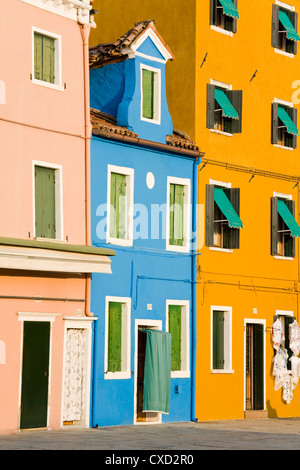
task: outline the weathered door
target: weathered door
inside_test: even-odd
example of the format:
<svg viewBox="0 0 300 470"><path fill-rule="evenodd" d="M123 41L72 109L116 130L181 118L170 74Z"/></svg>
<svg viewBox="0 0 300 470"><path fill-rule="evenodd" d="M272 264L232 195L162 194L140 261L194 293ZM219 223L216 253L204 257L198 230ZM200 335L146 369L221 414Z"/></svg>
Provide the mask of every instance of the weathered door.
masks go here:
<svg viewBox="0 0 300 470"><path fill-rule="evenodd" d="M36 322L24 321L23 351L22 376L21 399L21 420L20 425L21 429L47 427L48 390L49 364L50 330L50 322Z"/></svg>

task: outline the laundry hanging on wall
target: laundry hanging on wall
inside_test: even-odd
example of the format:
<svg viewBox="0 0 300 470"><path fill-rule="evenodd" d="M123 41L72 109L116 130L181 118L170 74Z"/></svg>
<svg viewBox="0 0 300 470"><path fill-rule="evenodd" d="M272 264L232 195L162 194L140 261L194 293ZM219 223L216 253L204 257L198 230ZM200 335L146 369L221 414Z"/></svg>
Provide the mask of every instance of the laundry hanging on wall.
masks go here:
<svg viewBox="0 0 300 470"><path fill-rule="evenodd" d="M165 414L169 413L170 390L171 374L171 334L163 331L151 329L143 329L147 334L144 373L143 409L143 411L161 412Z"/></svg>
<svg viewBox="0 0 300 470"><path fill-rule="evenodd" d="M293 392L297 385L300 375L300 357L298 356L300 352L300 328L296 320L289 325L289 338L290 342L289 346L293 353L292 357L290 359L287 351L283 345L285 338L282 329L282 324L279 318L273 324L271 328L271 336L274 348L276 352L275 356L273 358L273 373L275 380L274 389L276 391L282 388L282 399L289 404L293 398ZM291 370L288 369L288 361L291 361Z"/></svg>

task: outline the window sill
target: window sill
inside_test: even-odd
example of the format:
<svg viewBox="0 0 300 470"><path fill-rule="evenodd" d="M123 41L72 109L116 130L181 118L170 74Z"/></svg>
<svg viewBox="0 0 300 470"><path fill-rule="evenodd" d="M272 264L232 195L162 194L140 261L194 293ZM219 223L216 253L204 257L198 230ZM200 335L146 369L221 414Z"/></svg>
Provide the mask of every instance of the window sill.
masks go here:
<svg viewBox="0 0 300 470"><path fill-rule="evenodd" d="M183 246L171 245L167 244L166 249L168 251L172 251L182 253L189 253L189 247L187 246Z"/></svg>
<svg viewBox="0 0 300 470"><path fill-rule="evenodd" d="M181 371L171 371L171 378L189 378L190 376L190 371L188 370L183 370Z"/></svg>
<svg viewBox="0 0 300 470"><path fill-rule="evenodd" d="M285 150L293 151L294 149L294 148L281 145L277 144L273 144L274 146L275 147Z"/></svg>
<svg viewBox="0 0 300 470"><path fill-rule="evenodd" d="M217 129L210 129L210 132L222 135L229 137L233 137L233 134L232 133L228 133L223 131L221 131Z"/></svg>
<svg viewBox="0 0 300 470"><path fill-rule="evenodd" d="M214 251L224 252L229 253L233 253L233 250L231 249L227 249L219 247L209 247L209 250Z"/></svg>
<svg viewBox="0 0 300 470"><path fill-rule="evenodd" d="M234 372L234 370L230 369L211 369L211 373L214 374L233 374Z"/></svg>
<svg viewBox="0 0 300 470"><path fill-rule="evenodd" d="M290 257L277 255L273 257L275 258L273 259L286 260L292 261L295 259L292 257Z"/></svg>
<svg viewBox="0 0 300 470"><path fill-rule="evenodd" d="M53 89L59 91L64 91L64 86L56 84L53 84L45 81L39 80L32 78L32 83L38 85L48 88Z"/></svg>
<svg viewBox="0 0 300 470"><path fill-rule="evenodd" d="M106 372L104 373L104 377L106 380L117 379L130 379L131 377L131 372L129 371L126 371L122 372Z"/></svg>
<svg viewBox="0 0 300 470"><path fill-rule="evenodd" d="M211 29L214 31L219 32L228 36L233 37L233 32L229 31L226 30L220 27L214 26L216 25L211 25Z"/></svg>
<svg viewBox="0 0 300 470"><path fill-rule="evenodd" d="M291 58L294 58L294 54L293 53L289 53L285 51L275 48L275 53Z"/></svg>
<svg viewBox="0 0 300 470"><path fill-rule="evenodd" d="M133 240L131 239L121 239L109 238L105 241L109 244L121 246L132 246L133 244Z"/></svg>
<svg viewBox="0 0 300 470"><path fill-rule="evenodd" d="M34 237L34 240L39 241L51 242L56 243L67 244L67 240L58 238L59 239L53 238L36 237Z"/></svg>

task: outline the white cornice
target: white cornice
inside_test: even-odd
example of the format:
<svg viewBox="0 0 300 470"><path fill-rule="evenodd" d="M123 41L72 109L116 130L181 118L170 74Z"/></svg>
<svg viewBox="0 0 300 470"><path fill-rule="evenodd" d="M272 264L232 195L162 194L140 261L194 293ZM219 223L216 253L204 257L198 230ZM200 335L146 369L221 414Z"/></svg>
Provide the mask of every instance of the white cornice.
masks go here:
<svg viewBox="0 0 300 470"><path fill-rule="evenodd" d="M91 26L95 26L91 16L90 15L90 10L93 8L90 4L90 0L21 0L24 2L32 5L42 9L65 17L76 21L81 24L91 24Z"/></svg>

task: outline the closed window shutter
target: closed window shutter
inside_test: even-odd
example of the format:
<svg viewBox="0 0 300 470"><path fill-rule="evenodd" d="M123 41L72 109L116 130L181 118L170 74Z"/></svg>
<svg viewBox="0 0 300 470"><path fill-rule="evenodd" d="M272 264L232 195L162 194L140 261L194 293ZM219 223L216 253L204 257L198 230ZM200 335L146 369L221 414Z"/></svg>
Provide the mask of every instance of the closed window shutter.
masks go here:
<svg viewBox="0 0 300 470"><path fill-rule="evenodd" d="M273 4L272 7L272 32L271 43L272 47L277 48L279 47L279 6Z"/></svg>
<svg viewBox="0 0 300 470"><path fill-rule="evenodd" d="M143 101L143 117L150 119L153 119L154 115L154 105L153 107L154 101L154 72L149 70L143 69L142 78L142 82L143 98L142 103Z"/></svg>
<svg viewBox="0 0 300 470"><path fill-rule="evenodd" d="M271 255L276 256L278 253L278 214L277 197L272 197L271 200Z"/></svg>
<svg viewBox="0 0 300 470"><path fill-rule="evenodd" d="M214 113L215 115L215 86L207 83L207 128L212 129L214 128L214 124L215 118Z"/></svg>
<svg viewBox="0 0 300 470"><path fill-rule="evenodd" d="M125 201L126 189L126 175L123 175L115 173L111 173L111 180L110 203L111 207L110 224L110 236L114 238L125 239L126 229L126 205Z"/></svg>
<svg viewBox="0 0 300 470"><path fill-rule="evenodd" d="M294 106L293 108L289 108L291 117L293 122L297 127L297 110ZM297 137L298 136L294 135L292 137L292 148L294 148L294 150L297 146Z"/></svg>
<svg viewBox="0 0 300 470"><path fill-rule="evenodd" d="M168 318L169 322L169 331L172 335L171 346L171 370L175 371L176 370L181 370L181 311L181 306L173 305L169 305L169 314Z"/></svg>
<svg viewBox="0 0 300 470"><path fill-rule="evenodd" d="M243 94L242 90L230 90L226 91L226 93L231 103L238 113L239 117L238 119L232 119L231 126L231 132L234 133L241 133L242 131L242 108Z"/></svg>
<svg viewBox="0 0 300 470"><path fill-rule="evenodd" d="M122 336L122 303L118 302L109 302L109 313L108 336L108 359L107 370L110 372L114 372L121 371L121 358Z"/></svg>
<svg viewBox="0 0 300 470"><path fill-rule="evenodd" d="M54 75L54 39L46 36L43 36L43 80L50 83L54 83L55 78Z"/></svg>
<svg viewBox="0 0 300 470"><path fill-rule="evenodd" d="M205 242L206 246L213 246L214 244L214 185L208 184L206 186L206 214L205 237Z"/></svg>
<svg viewBox="0 0 300 470"><path fill-rule="evenodd" d="M232 27L232 32L235 33L237 32L237 18L233 18ZM237 9L238 9L238 0L233 0L233 2Z"/></svg>
<svg viewBox="0 0 300 470"><path fill-rule="evenodd" d="M170 221L169 219L170 230L169 241L170 245L183 246L183 230L184 192L184 186L175 184L170 184Z"/></svg>
<svg viewBox="0 0 300 470"><path fill-rule="evenodd" d="M230 201L238 216L240 216L240 188L230 188L228 196ZM232 249L239 249L240 247L240 229L236 228L231 228L229 231L229 248Z"/></svg>
<svg viewBox="0 0 300 470"><path fill-rule="evenodd" d="M285 256L291 257L295 257L295 238L291 236L290 236L286 243L285 248ZM285 200L285 203L288 208L294 217L295 217L295 201L291 200Z"/></svg>
<svg viewBox="0 0 300 470"><path fill-rule="evenodd" d="M43 36L39 34L35 33L34 36L34 78L40 80L42 80L43 75L42 71L43 63Z"/></svg>
<svg viewBox="0 0 300 470"><path fill-rule="evenodd" d="M293 24L296 31L298 30L298 13L296 12L290 12L294 14L293 15L292 24ZM297 55L297 41L293 41L293 54Z"/></svg>
<svg viewBox="0 0 300 470"><path fill-rule="evenodd" d="M55 195L55 170L48 168L36 166L35 169L35 225L36 237L47 238L56 238Z"/></svg>
<svg viewBox="0 0 300 470"><path fill-rule="evenodd" d="M271 140L272 144L277 144L278 142L278 103L272 103L272 127Z"/></svg>
<svg viewBox="0 0 300 470"><path fill-rule="evenodd" d="M224 369L224 312L218 311L214 311L213 314L213 369Z"/></svg>

